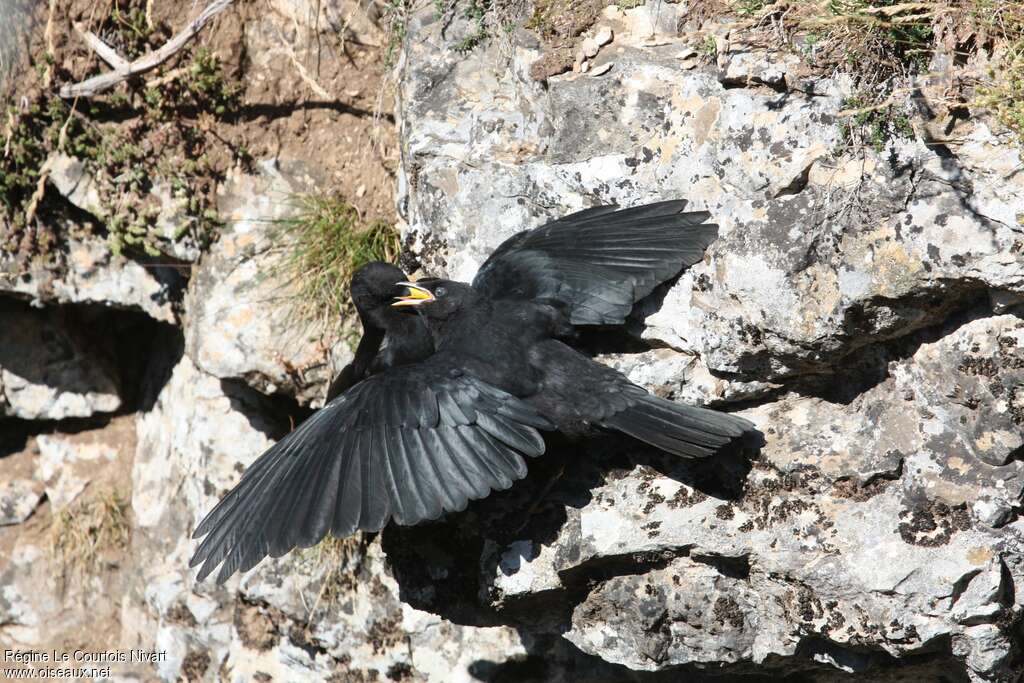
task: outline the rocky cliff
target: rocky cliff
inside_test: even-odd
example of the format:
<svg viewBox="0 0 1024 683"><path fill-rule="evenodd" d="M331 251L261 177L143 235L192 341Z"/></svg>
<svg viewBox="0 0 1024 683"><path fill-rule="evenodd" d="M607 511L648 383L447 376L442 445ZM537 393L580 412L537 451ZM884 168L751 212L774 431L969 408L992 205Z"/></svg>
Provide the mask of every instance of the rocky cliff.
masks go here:
<svg viewBox="0 0 1024 683"><path fill-rule="evenodd" d="M928 74L912 81L886 122L858 110L858 74L810 68L802 55L685 3L598 3L537 3L531 18L482 36L485 4L407 6L401 17L397 96L397 200L407 269L466 279L504 237L576 209L603 203L626 205L679 197L713 214L721 233L703 261L645 301L624 331L586 339L592 353L661 396L738 412L757 423L765 439L709 462L684 462L613 436L582 449L554 445L516 486L435 523L336 541L270 561L222 586L196 582L187 566L194 525L260 453L318 405L330 375L349 358L348 347L293 316L295 283L278 278L280 235L273 229L296 192L359 181L327 174L308 144L231 169L217 184L216 207L225 224L202 256L183 255L172 270L110 252L95 235L67 240L62 269L18 273L10 260L0 290L0 641L25 649L139 647L166 653L158 662L115 667L119 680L699 681L728 680L1012 681L1024 671L1024 520L1019 519L1024 473L1024 182L1016 139L993 119L938 110L950 56L936 48ZM361 25L351 42L384 44L383 16L341 3L315 15L282 5L258 19L242 5L243 41L251 49L288 30L323 37ZM307 40L308 52L245 60L242 78L308 87L293 68L340 94L345 83L311 75L315 58L346 59ZM351 113L320 122L330 137L345 136ZM313 136L295 124L286 135Z"/></svg>

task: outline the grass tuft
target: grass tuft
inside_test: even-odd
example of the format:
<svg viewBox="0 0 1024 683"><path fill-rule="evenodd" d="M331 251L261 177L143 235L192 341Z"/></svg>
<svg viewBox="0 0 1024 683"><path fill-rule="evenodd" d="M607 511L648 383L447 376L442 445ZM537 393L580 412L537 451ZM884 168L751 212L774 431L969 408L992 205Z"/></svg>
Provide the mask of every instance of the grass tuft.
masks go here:
<svg viewBox="0 0 1024 683"><path fill-rule="evenodd" d="M352 592L356 585L356 575L364 559L369 542L363 534L359 533L345 538L339 538L329 534L319 544L299 552L297 559L300 565L308 571L322 577L319 591L314 603L310 605L307 621L311 620L320 608L329 609L337 603L339 599Z"/></svg>
<svg viewBox="0 0 1024 683"><path fill-rule="evenodd" d="M393 261L398 255L400 246L397 233L392 226L382 220L362 221L356 209L339 196L304 195L294 199L299 208L296 216L280 221L279 226L288 248L280 265L282 277L288 282L297 284L297 313L302 317L322 324L326 330L337 329L342 317L339 313L350 310L349 285L352 274L361 266L372 261Z"/></svg>
<svg viewBox="0 0 1024 683"><path fill-rule="evenodd" d="M73 503L68 507L55 512L50 529L50 548L58 575L65 583L71 577L84 575L96 569L96 565L105 555L122 552L127 549L131 534L131 526L129 517L130 503L116 490L111 490L87 500Z"/></svg>

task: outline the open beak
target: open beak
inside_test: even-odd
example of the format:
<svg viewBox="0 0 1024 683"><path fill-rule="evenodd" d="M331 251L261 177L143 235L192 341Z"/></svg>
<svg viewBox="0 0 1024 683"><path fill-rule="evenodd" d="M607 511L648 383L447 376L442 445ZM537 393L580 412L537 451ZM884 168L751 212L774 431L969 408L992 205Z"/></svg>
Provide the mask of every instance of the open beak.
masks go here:
<svg viewBox="0 0 1024 683"><path fill-rule="evenodd" d="M394 307L411 306L416 306L431 302L435 300L434 295L430 291L411 282L400 282L396 285L405 286L408 290L408 295L397 297L395 301L390 305Z"/></svg>

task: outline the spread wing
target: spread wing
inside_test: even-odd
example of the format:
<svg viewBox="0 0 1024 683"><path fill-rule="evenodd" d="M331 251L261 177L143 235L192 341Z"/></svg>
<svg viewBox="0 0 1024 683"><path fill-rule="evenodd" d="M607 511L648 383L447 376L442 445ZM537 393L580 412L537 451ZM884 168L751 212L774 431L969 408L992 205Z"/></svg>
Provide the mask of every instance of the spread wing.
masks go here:
<svg viewBox="0 0 1024 683"><path fill-rule="evenodd" d="M465 508L469 500L485 497L492 489L504 489L527 474L522 455L537 456L544 452L544 442L537 429L552 429L552 425L524 402L459 370L451 358L439 353L426 361L396 368L371 377L336 398L258 458L239 481L198 526L193 537L205 536L192 558L191 567L203 563L198 579L202 580L223 560L217 580L221 583L237 571L247 571L268 555L278 557L297 547L308 547L320 541L328 532L341 537L359 530L378 531L392 518L400 524L411 524Z"/></svg>
<svg viewBox="0 0 1024 683"><path fill-rule="evenodd" d="M513 236L500 245L481 267L474 279L473 286L493 299L516 298L551 300L562 304L574 325L622 324L637 301L651 292L655 287L701 259L706 248L717 237L717 225L705 223L711 215L706 212L680 213L686 205L686 200L674 200L620 210L615 206L594 207Z"/></svg>

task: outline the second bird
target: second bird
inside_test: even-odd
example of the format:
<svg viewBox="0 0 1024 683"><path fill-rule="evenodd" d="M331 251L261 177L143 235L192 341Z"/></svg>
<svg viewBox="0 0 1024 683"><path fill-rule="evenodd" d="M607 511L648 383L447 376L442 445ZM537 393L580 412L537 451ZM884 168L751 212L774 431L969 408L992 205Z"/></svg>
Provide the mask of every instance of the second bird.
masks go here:
<svg viewBox="0 0 1024 683"><path fill-rule="evenodd" d="M508 487L527 473L523 456L540 456L546 447L540 432L557 430L574 437L602 430L618 431L683 457L705 457L755 427L745 418L659 399L614 370L591 360L564 343L578 326L622 324L637 301L699 259L718 233L705 212L682 213L684 201L669 201L622 210L614 206L595 207L514 236L497 248L470 284L432 278L414 283L385 281L400 271L376 264L353 283L353 295L364 323L364 338L356 355L360 365L334 387L345 391L252 463L241 479L196 528L195 537L205 536L192 559L201 580L222 562L217 581L251 568L263 558L317 543L329 532L342 538L358 530L378 531L390 520L409 525L464 508L469 501ZM385 352L403 334L400 354Z"/></svg>

